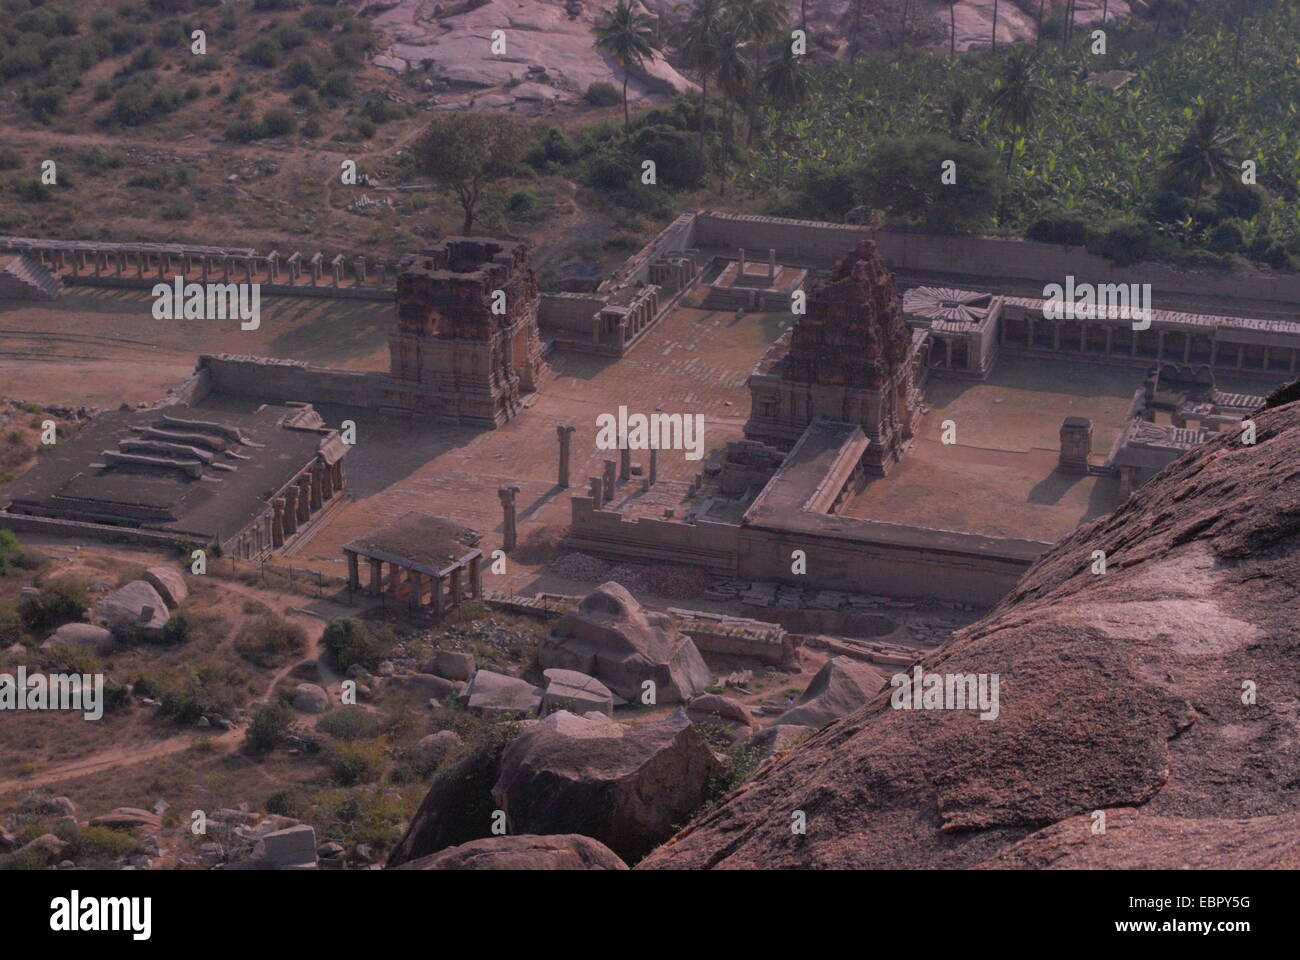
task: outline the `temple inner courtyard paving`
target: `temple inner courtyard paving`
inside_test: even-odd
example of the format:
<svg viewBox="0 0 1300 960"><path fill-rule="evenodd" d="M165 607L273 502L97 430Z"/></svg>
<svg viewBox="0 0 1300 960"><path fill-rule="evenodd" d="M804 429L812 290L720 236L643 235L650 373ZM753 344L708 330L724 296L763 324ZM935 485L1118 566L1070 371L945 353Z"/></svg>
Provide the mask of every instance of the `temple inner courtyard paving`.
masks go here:
<svg viewBox="0 0 1300 960"><path fill-rule="evenodd" d="M554 350L546 360L551 372L517 417L495 431L392 418L373 410L315 403L328 425L355 420L359 439L349 459L350 498L283 554L284 562L342 573L341 546L412 511L441 516L484 532L489 553L501 539L502 515L497 488L518 486L519 544L505 576L486 574L485 588L511 592L575 589L542 569L570 523L569 495L585 495L587 480L619 453L594 449L595 416L626 406L632 412L670 411L705 416L705 460L687 461L680 450L660 452L657 485L642 493L639 476L619 485L610 507L629 517L683 516L691 502L690 481L732 441L741 439L750 404L746 381L755 364L790 325L790 315L702 309L706 288L692 291L621 359ZM1109 476L1069 476L1055 471L1061 420L1080 415L1094 422L1093 455L1104 458L1122 425L1142 370L1091 363L1004 356L983 382L931 376L924 389L926 410L909 450L889 477L875 479L838 509L842 515L913 526L1050 542L1118 504L1118 484ZM259 330L241 331L236 323L154 320L145 292L72 289L59 304L14 304L0 310L0 372L8 395L40 401L115 406L119 402L150 402L188 374L198 353L258 354L358 370L383 370L391 305L268 296ZM556 425L573 422L571 487L558 488ZM1272 380L1219 376L1221 389L1260 393ZM217 394L202 405L235 411L255 409L260 401ZM744 505L714 504L708 518L737 523ZM957 423L956 444L939 442L944 420ZM648 453L636 451L632 462L648 469Z"/></svg>

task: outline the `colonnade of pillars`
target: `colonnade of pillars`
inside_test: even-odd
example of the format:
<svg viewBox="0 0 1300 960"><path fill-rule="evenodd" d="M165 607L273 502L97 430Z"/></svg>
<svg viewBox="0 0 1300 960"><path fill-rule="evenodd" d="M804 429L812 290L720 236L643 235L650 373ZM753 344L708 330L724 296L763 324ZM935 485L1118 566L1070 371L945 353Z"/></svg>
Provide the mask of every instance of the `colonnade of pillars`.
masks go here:
<svg viewBox="0 0 1300 960"><path fill-rule="evenodd" d="M133 274L138 279L149 277L169 279L176 275L187 277L197 272L202 282L219 277L224 282L235 281L317 286L325 280L328 268L331 287L341 287L349 278L353 287L386 286L392 268L382 260L368 264L365 257L346 258L341 253L328 261L319 252L306 259L298 251L286 257L275 250L266 255L228 254L189 250L160 251L141 248L54 247L30 246L24 250L55 272L69 270L74 274L101 277L110 271L115 278Z"/></svg>
<svg viewBox="0 0 1300 960"><path fill-rule="evenodd" d="M318 459L302 474L293 481L272 502L272 512L265 522L265 531L255 527L240 538L240 556L249 558L257 556L267 549L278 549L343 489L345 480L342 459L330 465Z"/></svg>
<svg viewBox="0 0 1300 960"><path fill-rule="evenodd" d="M1030 349L1109 356L1158 359L1186 363L1203 363L1225 369L1288 373L1300 372L1300 348L1218 340L1210 334L1199 334L1189 331L1157 329L1139 330L1107 324L1028 317L1014 325L1004 317L1000 325L999 339L1002 344Z"/></svg>

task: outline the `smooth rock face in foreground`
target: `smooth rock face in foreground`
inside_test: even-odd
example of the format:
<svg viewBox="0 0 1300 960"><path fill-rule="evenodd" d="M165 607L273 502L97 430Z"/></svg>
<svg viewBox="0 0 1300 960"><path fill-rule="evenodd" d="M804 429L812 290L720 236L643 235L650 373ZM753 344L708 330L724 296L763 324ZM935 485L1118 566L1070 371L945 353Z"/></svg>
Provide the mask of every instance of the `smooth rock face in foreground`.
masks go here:
<svg viewBox="0 0 1300 960"><path fill-rule="evenodd" d="M394 869L411 870L628 870L627 865L604 845L588 837L574 834L530 835L490 837L446 849L434 854L405 863Z"/></svg>
<svg viewBox="0 0 1300 960"><path fill-rule="evenodd" d="M1081 866L1234 867L1256 854L1265 866L1296 866L1295 846L1279 848L1300 807L1294 780L1300 765L1300 714L1273 706L1300 700L1300 401L1300 388L1290 388L1255 415L1257 444L1242 446L1239 431L1225 432L1170 464L1115 512L1083 526L1046 553L995 610L922 659L925 672L999 674L1000 713L990 721L969 710L899 710L884 695L768 762L750 782L639 864L648 868ZM1113 824L1098 837L1084 830L1093 810L1107 809ZM791 834L789 810L808 811L806 836ZM1092 550L1106 550L1107 573L1091 574ZM1244 688L1254 689L1258 704L1242 703ZM1140 808L1132 817L1114 808Z"/></svg>
<svg viewBox="0 0 1300 960"><path fill-rule="evenodd" d="M520 735L502 754L500 776L491 794L499 808L505 810L511 833L579 833L599 840L626 860L636 860L670 835L703 801L707 782L716 771L718 763L702 737L680 711L667 719L629 727L593 715L578 717L561 710Z"/></svg>
<svg viewBox="0 0 1300 960"><path fill-rule="evenodd" d="M84 623L69 623L61 626L47 639L41 645L42 650L52 650L78 645L84 645L97 652L110 652L121 647L121 642L106 628Z"/></svg>
<svg viewBox="0 0 1300 960"><path fill-rule="evenodd" d="M596 589L557 621L550 635L539 644L538 659L544 668L561 668L594 676L620 697L631 702L641 701L644 681L654 681L657 703L677 703L700 693L712 682L711 674L691 639L679 631L668 615L647 610L621 585L610 580Z"/></svg>
<svg viewBox="0 0 1300 960"><path fill-rule="evenodd" d="M547 684L544 705L546 711L566 710L573 713L581 714L594 711L612 717L613 705L613 696L610 690L598 680L585 674L570 670L552 668L544 671Z"/></svg>

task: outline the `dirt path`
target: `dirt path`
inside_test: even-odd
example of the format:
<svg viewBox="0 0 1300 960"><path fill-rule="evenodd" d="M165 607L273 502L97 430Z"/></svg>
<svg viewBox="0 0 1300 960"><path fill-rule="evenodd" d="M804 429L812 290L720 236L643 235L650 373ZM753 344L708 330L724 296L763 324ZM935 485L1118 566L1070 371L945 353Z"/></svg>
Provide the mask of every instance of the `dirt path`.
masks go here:
<svg viewBox="0 0 1300 960"><path fill-rule="evenodd" d="M186 751L204 733L185 731L145 746L111 748L66 764L55 766L31 775L0 781L0 796L16 791L24 791L90 775L106 770L162 758ZM320 642L326 622L319 618L305 613L287 613L288 617L304 627L308 634L308 656L320 658ZM294 598L310 603L310 599L294 594L269 594L233 581L223 581L222 585L232 593L264 603L271 598L283 606ZM220 756L235 752L244 742L245 730L234 729L214 735L207 735L214 749L208 756ZM262 696L269 697L300 660L294 661L276 670L265 685ZM321 661L321 686L328 687L337 686L343 678ZM319 716L299 716L295 720L300 727L314 728Z"/></svg>

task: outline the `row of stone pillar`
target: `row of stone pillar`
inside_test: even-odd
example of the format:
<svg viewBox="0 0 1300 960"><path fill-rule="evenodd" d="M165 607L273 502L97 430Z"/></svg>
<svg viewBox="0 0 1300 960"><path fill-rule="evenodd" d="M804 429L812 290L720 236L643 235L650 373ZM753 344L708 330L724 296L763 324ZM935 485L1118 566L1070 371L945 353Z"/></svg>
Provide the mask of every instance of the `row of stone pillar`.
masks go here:
<svg viewBox="0 0 1300 960"><path fill-rule="evenodd" d="M77 274L91 268L95 277L101 277L111 267L118 278L133 264L136 277L142 279L148 274L167 280L177 273L187 277L198 267L203 281L208 281L212 272L220 268L223 281L228 282L242 271L244 282L254 282L255 276L262 276L270 283L280 283L282 257L276 250L265 256L224 256L206 253L170 252L143 250L106 250L98 248L30 247L26 251L57 272L71 266L72 273ZM305 275L308 285L315 287L324 279L324 256L318 252L307 260L305 270L301 253L296 252L282 261L289 285L298 285L299 279ZM364 256L348 260L339 254L329 262L333 288L342 286L349 266L354 287L368 286L368 265ZM386 286L389 265L380 260L374 264L375 276L374 286Z"/></svg>
<svg viewBox="0 0 1300 960"><path fill-rule="evenodd" d="M1193 363L1192 351L1194 333L1180 331L1183 337L1182 351L1166 350L1166 337L1173 331L1161 330L1133 331L1125 351L1122 344L1116 351L1114 339L1115 327L1108 324L1091 324L1080 322L1078 327L1081 352L1088 352L1090 326L1099 326L1106 332L1103 356L1124 355L1136 358L1144 336L1156 335L1155 359L1180 361L1184 363ZM1245 345L1240 343L1223 343L1207 335L1210 345L1209 365L1244 370ZM1052 323L1053 350L1060 352L1065 321L1026 318L1024 346L1035 350L1035 323ZM1281 347L1286 357L1285 372L1300 372L1300 349ZM1272 366L1271 347L1260 345L1263 351L1262 370L1279 369ZM1225 348L1233 359L1229 362L1221 362L1220 356L1221 348ZM1004 324L999 338L1004 342L1008 340Z"/></svg>
<svg viewBox="0 0 1300 960"><path fill-rule="evenodd" d="M305 523L344 487L344 478L342 460L329 465L317 459L308 470L287 486L278 498L274 499L271 521L271 547L278 549Z"/></svg>

